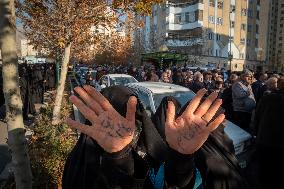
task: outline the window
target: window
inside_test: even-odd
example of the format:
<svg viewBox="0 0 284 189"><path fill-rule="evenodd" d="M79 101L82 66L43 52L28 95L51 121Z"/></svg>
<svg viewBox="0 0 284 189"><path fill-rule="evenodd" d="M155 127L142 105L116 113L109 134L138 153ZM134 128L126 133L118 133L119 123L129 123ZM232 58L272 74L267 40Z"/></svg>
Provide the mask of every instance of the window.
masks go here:
<svg viewBox="0 0 284 189"><path fill-rule="evenodd" d="M258 47L258 39L255 39L255 47Z"/></svg>
<svg viewBox="0 0 284 189"><path fill-rule="evenodd" d="M219 9L222 9L223 7L223 1L219 1L217 6L218 6Z"/></svg>
<svg viewBox="0 0 284 189"><path fill-rule="evenodd" d="M181 14L175 14L174 17L174 23L176 24L180 24L181 22Z"/></svg>
<svg viewBox="0 0 284 189"><path fill-rule="evenodd" d="M257 5L260 5L260 0L257 0Z"/></svg>
<svg viewBox="0 0 284 189"><path fill-rule="evenodd" d="M217 25L223 25L223 19L221 18L217 18Z"/></svg>
<svg viewBox="0 0 284 189"><path fill-rule="evenodd" d="M283 26L283 24L280 24L281 29Z"/></svg>
<svg viewBox="0 0 284 189"><path fill-rule="evenodd" d="M211 23L215 23L215 19L214 16L209 16L209 22Z"/></svg>
<svg viewBox="0 0 284 189"><path fill-rule="evenodd" d="M253 12L250 8L248 11L248 17L253 18Z"/></svg>
<svg viewBox="0 0 284 189"><path fill-rule="evenodd" d="M246 29L246 24L241 24L241 29L245 31Z"/></svg>
<svg viewBox="0 0 284 189"><path fill-rule="evenodd" d="M230 27L233 28L235 27L235 21L230 21Z"/></svg>
<svg viewBox="0 0 284 189"><path fill-rule="evenodd" d="M259 26L260 25L256 24L256 34L260 33L259 32Z"/></svg>
<svg viewBox="0 0 284 189"><path fill-rule="evenodd" d="M259 19L259 11L256 11L256 19L260 20Z"/></svg>
<svg viewBox="0 0 284 189"><path fill-rule="evenodd" d="M210 32L208 35L209 40L213 40L214 38L214 33Z"/></svg>
<svg viewBox="0 0 284 189"><path fill-rule="evenodd" d="M229 41L233 41L234 39L233 35L232 37L231 35L229 38Z"/></svg>
<svg viewBox="0 0 284 189"><path fill-rule="evenodd" d="M235 5L230 5L230 12L235 12Z"/></svg>
<svg viewBox="0 0 284 189"><path fill-rule="evenodd" d="M216 34L216 40L219 41L221 40L221 35L220 34Z"/></svg>
<svg viewBox="0 0 284 189"><path fill-rule="evenodd" d="M244 45L245 43L245 38L241 38L240 43Z"/></svg>
<svg viewBox="0 0 284 189"><path fill-rule="evenodd" d="M241 15L244 16L248 15L247 14L247 9L242 9L241 11Z"/></svg>
<svg viewBox="0 0 284 189"><path fill-rule="evenodd" d="M282 40L284 38L280 37L279 36L279 40Z"/></svg>
<svg viewBox="0 0 284 189"><path fill-rule="evenodd" d="M247 30L248 32L252 32L252 25L248 25Z"/></svg>
<svg viewBox="0 0 284 189"><path fill-rule="evenodd" d="M209 0L209 6L215 7L215 0Z"/></svg>
<svg viewBox="0 0 284 189"><path fill-rule="evenodd" d="M244 59L244 53L240 53L240 59Z"/></svg>
<svg viewBox="0 0 284 189"><path fill-rule="evenodd" d="M185 14L185 22L187 23L191 22L189 21L190 19L190 14L191 13L187 12Z"/></svg>
<svg viewBox="0 0 284 189"><path fill-rule="evenodd" d="M247 39L247 46L250 46L251 42L251 40L249 39Z"/></svg>

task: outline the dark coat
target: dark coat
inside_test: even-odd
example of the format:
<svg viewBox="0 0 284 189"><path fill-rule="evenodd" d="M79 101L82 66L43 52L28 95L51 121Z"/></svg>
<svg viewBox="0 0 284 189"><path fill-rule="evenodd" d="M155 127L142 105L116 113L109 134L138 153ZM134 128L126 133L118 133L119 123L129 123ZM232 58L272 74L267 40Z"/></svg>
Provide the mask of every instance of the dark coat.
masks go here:
<svg viewBox="0 0 284 189"><path fill-rule="evenodd" d="M115 189L130 189L134 188L139 189L155 189L154 185L159 185L163 188L185 188L192 189L195 182L194 175L195 171L192 156L184 155L170 149L161 137L151 120L140 103L137 105L136 118L137 134L132 144L127 147L123 150L119 152L110 154L103 151L101 147L91 138L82 134L79 140L66 161L63 177L63 189ZM121 86L114 86L103 90L102 94L110 101L113 106L121 115L125 116L126 112L126 104L129 97L134 94L126 88ZM155 176L159 171L160 169L164 178L156 180L157 182L152 181Z"/></svg>
<svg viewBox="0 0 284 189"><path fill-rule="evenodd" d="M274 91L269 94L262 97L256 110L255 117L255 124L258 132L257 133L257 144L260 145L275 147L277 146L283 150L284 150L284 139L283 141L284 135L283 119L284 111L284 91L280 92L281 91Z"/></svg>

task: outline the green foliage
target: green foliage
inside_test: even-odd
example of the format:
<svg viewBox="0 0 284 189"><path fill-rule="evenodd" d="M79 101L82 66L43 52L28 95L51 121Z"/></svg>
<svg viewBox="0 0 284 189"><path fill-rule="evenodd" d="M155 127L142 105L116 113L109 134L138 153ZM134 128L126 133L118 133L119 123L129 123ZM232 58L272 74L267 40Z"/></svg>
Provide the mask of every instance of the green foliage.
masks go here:
<svg viewBox="0 0 284 189"><path fill-rule="evenodd" d="M37 119L35 124L34 133L31 139L29 146L29 152L31 160L32 170L34 180L33 184L33 188L61 188L61 180L63 172L65 162L68 155L72 149L76 141L75 133L65 124L61 124L56 126L51 125L52 110L53 106L49 106L43 109L42 109ZM71 110L71 106L65 102L62 109L62 113L63 117L67 117Z"/></svg>

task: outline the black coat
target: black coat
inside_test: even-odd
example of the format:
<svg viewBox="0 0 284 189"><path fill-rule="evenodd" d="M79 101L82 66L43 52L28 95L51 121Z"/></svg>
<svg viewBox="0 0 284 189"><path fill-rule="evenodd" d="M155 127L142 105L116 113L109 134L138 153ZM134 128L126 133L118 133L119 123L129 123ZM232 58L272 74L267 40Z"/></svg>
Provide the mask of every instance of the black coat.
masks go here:
<svg viewBox="0 0 284 189"><path fill-rule="evenodd" d="M195 171L192 156L184 155L170 149L159 134L157 130L148 116L140 102L137 106L136 116L137 136L133 141L133 143L120 152L110 154L103 151L101 147L91 138L82 134L79 140L66 161L63 177L63 189L73 189L77 188L88 189L130 189L134 188L139 189L154 189L152 179L157 172L164 169L164 179L156 181L162 181L164 188L182 188L189 189L193 188L195 179L194 175ZM113 106L121 115L125 116L126 112L126 104L129 97L134 94L126 88L121 86L116 86L104 89L102 93L110 102ZM157 186L161 182L155 182Z"/></svg>

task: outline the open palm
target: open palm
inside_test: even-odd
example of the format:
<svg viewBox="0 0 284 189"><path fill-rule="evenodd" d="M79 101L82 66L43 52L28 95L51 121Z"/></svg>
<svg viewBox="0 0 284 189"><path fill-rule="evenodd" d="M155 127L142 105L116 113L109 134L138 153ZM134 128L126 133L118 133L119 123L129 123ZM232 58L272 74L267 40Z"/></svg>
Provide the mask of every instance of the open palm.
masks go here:
<svg viewBox="0 0 284 189"><path fill-rule="evenodd" d="M225 117L224 114L219 115L216 119L210 122L223 102L220 99L216 100L217 96L217 93L213 93L199 106L201 100L207 91L204 88L197 93L181 116L175 119L175 107L174 103L170 101L168 102L167 117L165 125L165 129L166 139L170 147L179 152L183 154L192 154L198 150L204 143L207 139L210 133L216 129L223 121Z"/></svg>
<svg viewBox="0 0 284 189"><path fill-rule="evenodd" d="M105 151L110 153L117 152L121 150L131 143L134 135L135 127L135 116L137 100L136 97L130 97L130 98L127 104L127 112L125 118L118 113L112 106L106 98L92 87L90 86L84 86L84 88L76 87L75 90L79 95L82 100L73 95L70 98L71 101L79 110L92 124L92 126L85 125L71 119L67 119L67 124L71 127L76 129L85 134L91 137L98 142L98 143Z"/></svg>

